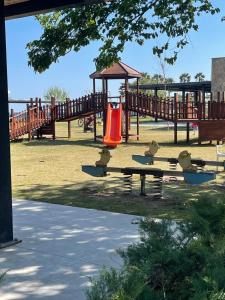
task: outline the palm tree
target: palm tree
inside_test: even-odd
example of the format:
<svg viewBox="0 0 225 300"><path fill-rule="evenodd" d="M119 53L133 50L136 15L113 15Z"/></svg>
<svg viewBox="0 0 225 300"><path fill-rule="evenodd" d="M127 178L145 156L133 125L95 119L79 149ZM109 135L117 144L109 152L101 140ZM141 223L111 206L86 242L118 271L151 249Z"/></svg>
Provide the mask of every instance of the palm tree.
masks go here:
<svg viewBox="0 0 225 300"><path fill-rule="evenodd" d="M69 95L67 91L63 89L56 86L54 87L50 87L46 92L44 96L45 100L46 100L50 101L53 96L56 100L57 101L62 102L66 100L66 98L69 98Z"/></svg>
<svg viewBox="0 0 225 300"><path fill-rule="evenodd" d="M205 75L201 72L200 72L196 74L194 78L195 78L196 81L201 82L205 80Z"/></svg>
<svg viewBox="0 0 225 300"><path fill-rule="evenodd" d="M175 82L174 81L174 79L170 77L169 77L165 79L165 83L168 84Z"/></svg>
<svg viewBox="0 0 225 300"><path fill-rule="evenodd" d="M151 83L151 75L146 72L144 72L143 71L142 76L139 81L140 84L147 84Z"/></svg>
<svg viewBox="0 0 225 300"><path fill-rule="evenodd" d="M191 75L187 73L182 73L179 78L181 83L190 82L191 80Z"/></svg>
<svg viewBox="0 0 225 300"><path fill-rule="evenodd" d="M152 77L152 83L157 83L158 84L166 82L165 81L164 76L160 74L154 74Z"/></svg>

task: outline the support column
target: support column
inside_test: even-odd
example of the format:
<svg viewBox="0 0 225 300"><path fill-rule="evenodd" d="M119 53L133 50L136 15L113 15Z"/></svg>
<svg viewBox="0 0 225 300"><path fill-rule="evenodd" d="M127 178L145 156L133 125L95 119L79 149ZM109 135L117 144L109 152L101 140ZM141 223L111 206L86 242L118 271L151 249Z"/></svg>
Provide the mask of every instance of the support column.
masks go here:
<svg viewBox="0 0 225 300"><path fill-rule="evenodd" d="M95 77L93 80L93 93L94 109L94 140L96 143L97 137L97 122L96 117L97 119L96 112L96 96L95 98L96 90L96 86Z"/></svg>
<svg viewBox="0 0 225 300"><path fill-rule="evenodd" d="M198 93L196 90L194 93L194 103L196 107L198 104Z"/></svg>
<svg viewBox="0 0 225 300"><path fill-rule="evenodd" d="M136 126L137 134L137 141L139 141L139 132L140 134L139 125L140 125L139 118L139 113L137 112ZM137 78L136 85L137 83L136 88L137 93L137 97L138 99L139 89L139 78Z"/></svg>
<svg viewBox="0 0 225 300"><path fill-rule="evenodd" d="M139 141L139 132L140 134L139 125L140 125L139 118L139 114L137 111L137 125L136 123L137 127L137 141Z"/></svg>
<svg viewBox="0 0 225 300"><path fill-rule="evenodd" d="M157 97L158 97L158 89L156 87L154 90L154 96ZM158 122L158 117L155 117L155 122ZM158 100L157 99L157 101L158 101Z"/></svg>
<svg viewBox="0 0 225 300"><path fill-rule="evenodd" d="M177 116L178 112L177 110L178 96L176 92L174 95L174 144L177 144L178 140L177 135L177 131L178 127L177 124L178 114Z"/></svg>
<svg viewBox="0 0 225 300"><path fill-rule="evenodd" d="M186 138L186 142L189 143L190 139L190 124L191 123L187 122L186 135L187 133Z"/></svg>
<svg viewBox="0 0 225 300"><path fill-rule="evenodd" d="M126 77L125 82L125 142L128 143L129 135L129 117L128 102L127 96L128 88L128 80Z"/></svg>
<svg viewBox="0 0 225 300"><path fill-rule="evenodd" d="M68 121L68 139L72 138L71 137L71 121Z"/></svg>
<svg viewBox="0 0 225 300"><path fill-rule="evenodd" d="M108 107L104 108L103 113L103 137L105 136L106 128L107 112L107 108ZM106 83L104 77L102 80L102 91L105 95L106 93ZM108 95L106 95L107 107L108 105Z"/></svg>
<svg viewBox="0 0 225 300"><path fill-rule="evenodd" d="M1 72L0 81L0 247L7 243L11 243L13 240L13 231L12 208L11 176L10 148L9 135L9 118L8 95L7 68L6 51L6 37L5 30L4 7L4 0L0 0L0 74Z"/></svg>
<svg viewBox="0 0 225 300"><path fill-rule="evenodd" d="M174 122L174 144L177 144L178 140L177 135L177 122Z"/></svg>
<svg viewBox="0 0 225 300"><path fill-rule="evenodd" d="M55 111L56 101L55 97L51 97L51 115L52 125L51 123L52 127L52 137L54 141L56 138L56 130L55 121L56 123L55 118L56 120Z"/></svg>
<svg viewBox="0 0 225 300"><path fill-rule="evenodd" d="M182 102L185 103L185 90L183 90L182 93Z"/></svg>
<svg viewBox="0 0 225 300"><path fill-rule="evenodd" d="M202 101L203 111L203 115L202 116L204 120L206 117L206 106L205 95L205 91L203 87L202 92Z"/></svg>

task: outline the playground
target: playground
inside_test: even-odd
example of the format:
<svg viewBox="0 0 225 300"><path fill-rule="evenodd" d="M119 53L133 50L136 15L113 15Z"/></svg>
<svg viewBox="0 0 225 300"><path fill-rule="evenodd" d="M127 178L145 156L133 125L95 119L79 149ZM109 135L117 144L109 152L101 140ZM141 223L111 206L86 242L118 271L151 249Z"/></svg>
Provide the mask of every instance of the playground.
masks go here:
<svg viewBox="0 0 225 300"><path fill-rule="evenodd" d="M224 21L224 7L216 7L208 1L170 1L169 5L163 1L126 1L59 0L55 1L23 0L0 0L0 168L0 300L27 299L104 300L117 299L223 299L225 294L225 243L224 234L225 205L224 201L225 173L225 59L220 42L222 33L213 15ZM151 44L154 63L148 52L143 51L148 40ZM211 73L206 66L208 57L213 55ZM179 54L189 43L191 47L190 53ZM167 66L176 64L176 69L167 72ZM135 66L128 66L120 59L124 59ZM30 17L18 24L16 19ZM211 81L204 80L211 75Z"/></svg>
<svg viewBox="0 0 225 300"><path fill-rule="evenodd" d="M113 174L105 178L94 178L81 171L81 165L92 164L99 158L99 153L103 146L100 142L93 142L93 132L84 133L75 120L71 125L71 139L67 138L67 125L63 123L56 123L57 140L46 139L11 143L13 171L13 194L15 198L35 200L67 205L119 212L137 215L148 215L181 218L185 215L185 208L184 204L196 198L199 193L212 193L212 198L224 191L221 183L223 175L217 176L217 180L202 185L200 191L199 186L192 186L179 182L165 182L163 189L164 200L152 201L151 196L139 197L139 176L134 177L133 190L130 194L126 194L126 180L122 174ZM128 144L122 143L115 150L111 150L112 157L109 166L117 166L124 167L139 166L139 164L132 160L132 155L137 154L141 155L146 151L149 139L156 140L161 146L156 156L165 157L178 157L179 153L184 150L191 152L193 158L203 158L207 160L216 160L216 146L206 143L200 146L193 131L190 133L194 143L188 146L185 141L186 135L185 128L181 126L178 133L180 141L179 145L173 145L173 129L160 122L156 123L149 119L143 119L140 124L141 134L141 140L137 141L134 137ZM155 167L170 170L170 165L158 161ZM98 124L98 130L102 131L102 126ZM216 168L210 166L206 168L216 170ZM131 132L136 130L131 125Z"/></svg>
<svg viewBox="0 0 225 300"><path fill-rule="evenodd" d="M11 143L14 230L19 239L0 245L3 249L0 257L1 263L1 272L7 272L6 279L0 297L7 299L39 298L48 299L85 299L84 289L90 287L90 277L95 278L103 266L121 269L121 261L115 249L124 249L130 244L139 241L138 225L144 216L163 221L171 220L172 227L180 222L187 222L192 214L190 208L202 196L211 200L223 199L224 194L225 168L223 159L218 159L218 152L224 141L225 100L224 93L214 94L208 91L202 90L202 85L191 84L182 94L174 93L172 97L160 98L155 88L154 95L139 91L139 83L140 73L121 62L108 69L89 75L93 81L93 93L76 99L67 99L59 104L54 97L47 106L40 98L27 100L27 109L17 114L12 111L9 120L9 136ZM108 84L109 79L125 79L122 93L116 97L109 97ZM135 91L130 91L128 79L136 79ZM96 79L102 80L102 92L96 92ZM199 89L193 92L192 88Z"/></svg>
<svg viewBox="0 0 225 300"><path fill-rule="evenodd" d="M169 87L175 90L174 94L163 98L158 95L158 91L163 87L159 85L148 86L138 85L142 74L121 61L99 72L94 72L89 76L93 83L93 93L76 99L66 99L63 103L52 97L51 103L46 105L38 98L27 100L27 109L17 115L12 110L9 122L12 151L13 177L13 194L15 198L43 201L60 204L118 212L136 215L149 215L159 217L182 218L185 214L185 205L197 198L200 193L212 193L213 198L223 192L224 164L216 162L217 156L216 144L220 144L224 137L225 105L225 96L223 92L211 93L211 82L182 84L175 84ZM123 80L122 90L115 97L109 96L109 80ZM147 150L153 140L157 148L153 154ZM101 81L102 91L96 92L96 81ZM184 161L180 163L179 158L182 154L187 156ZM153 90L153 94L143 93L146 88ZM131 92L130 79L133 83ZM156 151L158 156L154 162Z"/></svg>

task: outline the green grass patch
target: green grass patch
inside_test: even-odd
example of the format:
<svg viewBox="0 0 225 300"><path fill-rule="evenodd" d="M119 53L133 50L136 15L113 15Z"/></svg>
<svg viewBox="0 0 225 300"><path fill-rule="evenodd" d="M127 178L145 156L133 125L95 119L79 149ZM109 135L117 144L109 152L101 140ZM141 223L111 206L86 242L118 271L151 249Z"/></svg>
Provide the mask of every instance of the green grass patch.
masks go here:
<svg viewBox="0 0 225 300"><path fill-rule="evenodd" d="M151 196L151 185L147 184L148 197L139 197L140 182L137 176L133 179L133 194L125 194L124 185L124 179L122 174L113 174L105 178L94 178L80 171L83 164L94 164L99 157L99 153L102 147L102 143L93 143L93 133L83 133L83 129L77 126L77 122L72 122L72 139L67 139L67 127L65 123L57 124L57 140L53 141L49 139L29 142L25 141L11 144L12 160L13 194L15 198L27 199L74 206L138 215L151 215L155 217L173 218L177 219L185 217L186 207L190 201L195 201L200 193L211 194L212 199L224 192L224 177L220 175L215 183L194 187L179 183L164 184L163 193L163 200L154 200ZM191 132L192 144L185 145L185 130L181 128L178 134L180 145L173 145L173 131L166 128L151 127L143 126L140 130L140 141L131 138L128 145L122 144L112 151L112 158L109 165L125 167L140 166L132 160L132 154L143 154L151 140L156 140L161 146L157 156L168 157L178 157L179 153L184 150L191 152L193 158L203 158L207 160L216 160L216 146L207 144L200 146L196 143L196 138ZM165 169L169 169L169 165L165 163L157 163L154 167ZM98 133L102 134L102 127L98 126ZM135 131L132 125L131 131Z"/></svg>

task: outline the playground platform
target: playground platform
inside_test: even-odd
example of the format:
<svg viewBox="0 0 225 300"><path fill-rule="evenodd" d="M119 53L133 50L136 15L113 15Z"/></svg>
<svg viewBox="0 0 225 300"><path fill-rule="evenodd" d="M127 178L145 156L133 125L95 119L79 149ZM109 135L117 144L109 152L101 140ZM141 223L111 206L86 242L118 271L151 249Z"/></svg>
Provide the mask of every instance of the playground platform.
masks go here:
<svg viewBox="0 0 225 300"><path fill-rule="evenodd" d="M131 223L135 216L100 211L31 201L17 200L13 202L14 212L14 227L15 237L23 240L23 242L14 247L8 248L0 251L0 272L4 271L8 271L0 290L0 300L35 299L52 299L81 300L86 299L83 291L89 284L89 277L97 275L102 266L108 266L120 267L121 261L120 257L116 253L116 249L125 247L138 239L138 233L137 226Z"/></svg>

